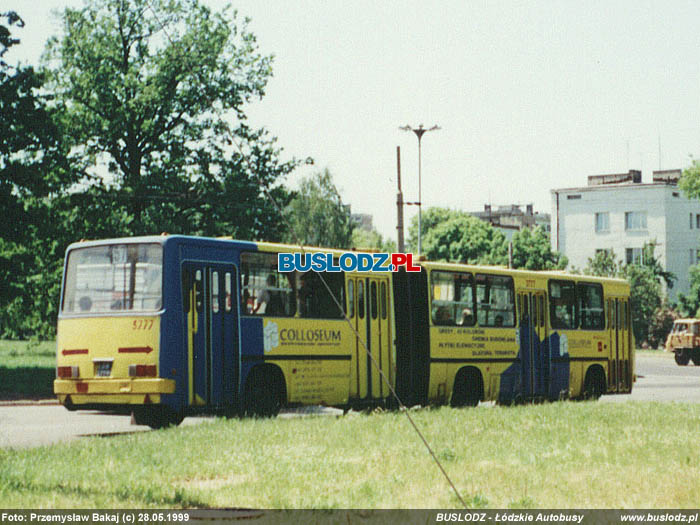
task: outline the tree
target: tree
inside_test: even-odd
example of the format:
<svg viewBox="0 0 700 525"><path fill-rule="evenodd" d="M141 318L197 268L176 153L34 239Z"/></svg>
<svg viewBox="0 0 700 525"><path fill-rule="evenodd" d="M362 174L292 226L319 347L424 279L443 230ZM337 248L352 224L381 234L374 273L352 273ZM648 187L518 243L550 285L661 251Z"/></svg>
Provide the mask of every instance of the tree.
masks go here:
<svg viewBox="0 0 700 525"><path fill-rule="evenodd" d="M620 274L622 266L623 266L621 261L617 260L613 250L602 250L595 253L594 257L588 259L587 265L583 272L585 274L606 277L618 277Z"/></svg>
<svg viewBox="0 0 700 525"><path fill-rule="evenodd" d="M512 238L513 254L513 267L531 270L561 270L565 269L568 263L568 259L560 253L551 250L551 244L549 235L539 226L533 229L525 228L515 233Z"/></svg>
<svg viewBox="0 0 700 525"><path fill-rule="evenodd" d="M483 264L505 264L507 260L506 240L503 234L487 223L467 213L441 208L430 207L423 215L422 253L428 260ZM409 246L413 247L417 246L417 217L414 216L410 230Z"/></svg>
<svg viewBox="0 0 700 525"><path fill-rule="evenodd" d="M73 227L88 235L147 234L162 231L212 235L229 234L242 238L278 239L281 235L279 213L262 192L271 190L285 203L287 194L276 183L297 165L297 161L279 162L279 150L264 129L252 130L245 124L244 103L262 96L271 71L272 57L259 54L254 36L230 8L215 13L195 0L91 0L83 9L66 9L63 13L63 37L50 39L45 59L58 103L66 107L66 118L83 158L94 167L84 184L89 189L72 196L71 204L91 212L89 216L107 218L96 224L84 220ZM104 177L96 166L106 166L110 177Z"/></svg>
<svg viewBox="0 0 700 525"><path fill-rule="evenodd" d="M285 235L286 242L297 244L301 243L307 245L346 249L351 248L354 225L351 218L350 207L342 202L342 198L333 182L331 173L326 168L324 171L305 178L301 181L300 188L293 196L285 212L288 219L289 229Z"/></svg>
<svg viewBox="0 0 700 525"><path fill-rule="evenodd" d="M690 267L689 272L690 289L688 294L678 293L678 301L681 312L688 317L697 317L700 313L700 265L695 265Z"/></svg>
<svg viewBox="0 0 700 525"><path fill-rule="evenodd" d="M351 244L352 248L360 250L365 249L370 249L385 253L391 253L396 252L396 244L393 240L384 238L376 229L368 230L356 227L352 233L352 240Z"/></svg>
<svg viewBox="0 0 700 525"><path fill-rule="evenodd" d="M700 199L700 162L696 159L692 159L690 166L683 171L680 179L678 185L682 192L690 199Z"/></svg>
<svg viewBox="0 0 700 525"><path fill-rule="evenodd" d="M53 203L57 195L67 190L77 179L75 166L71 166L68 143L59 122L60 112L47 107L46 95L39 95L44 86L44 76L30 67L10 65L6 60L7 52L21 41L12 34L12 29L24 27L24 22L16 12L0 13L0 21L5 20L7 25L0 23L0 120L3 124L0 128L0 207L3 211L3 227L0 233L0 281L2 288L0 295L0 337L17 338L32 336L50 337L54 331L62 258L62 248L58 240L65 234L60 225L60 209Z"/></svg>
<svg viewBox="0 0 700 525"><path fill-rule="evenodd" d="M621 277L626 279L630 284L630 307L632 315L632 324L636 342L647 342L649 338L649 330L654 314L662 306L662 293L661 286L651 268L642 265L628 264L622 270Z"/></svg>
<svg viewBox="0 0 700 525"><path fill-rule="evenodd" d="M655 311L650 323L648 340L651 348L659 348L664 345L668 335L671 331L675 320L680 318L679 314L669 303L664 300L661 306Z"/></svg>
<svg viewBox="0 0 700 525"><path fill-rule="evenodd" d="M595 258L589 259L584 273L594 275L626 279L630 284L630 307L632 314L633 332L638 343L648 342L650 338L655 341L660 338L663 327L667 321L662 319L665 315L663 311L663 297L661 283L665 274L656 260L654 253L655 245L644 246L645 255L643 264L624 264L616 258L613 250L597 252ZM672 274L666 276L672 278Z"/></svg>

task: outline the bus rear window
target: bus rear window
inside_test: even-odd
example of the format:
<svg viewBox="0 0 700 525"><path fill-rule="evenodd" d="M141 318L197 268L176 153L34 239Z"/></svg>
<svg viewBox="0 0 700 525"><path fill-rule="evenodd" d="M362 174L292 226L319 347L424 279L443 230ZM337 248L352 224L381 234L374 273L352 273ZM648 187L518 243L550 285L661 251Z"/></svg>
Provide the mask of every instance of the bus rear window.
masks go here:
<svg viewBox="0 0 700 525"><path fill-rule="evenodd" d="M69 253L66 273L62 306L62 313L112 313L120 311L154 311L162 308L162 246L158 244L118 244L74 249Z"/></svg>

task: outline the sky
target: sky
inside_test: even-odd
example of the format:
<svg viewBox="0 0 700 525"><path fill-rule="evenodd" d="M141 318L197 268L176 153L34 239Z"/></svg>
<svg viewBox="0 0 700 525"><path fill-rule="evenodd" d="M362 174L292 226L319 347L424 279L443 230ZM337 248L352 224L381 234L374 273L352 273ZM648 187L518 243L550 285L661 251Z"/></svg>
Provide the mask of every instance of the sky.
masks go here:
<svg viewBox="0 0 700 525"><path fill-rule="evenodd" d="M589 175L643 170L643 182L651 182L652 170L686 168L700 150L700 1L595 1L404 0L241 0L232 2L240 14L251 18L249 29L257 36L260 52L276 55L265 96L246 107L251 125L266 127L284 150L282 159L313 157L314 165L299 169L285 181L294 188L301 178L328 167L344 200L354 212L372 214L375 227L384 235L396 239L397 145L401 148L401 177L405 201L418 201L418 142L415 134L399 130L399 126L440 126L422 138L422 206L441 206L468 211L483 210L484 205L533 204L537 212L551 213L550 189L585 186ZM82 0L2 0L2 10L14 9L25 19L26 27L15 34L22 40L5 58L36 64L48 38L60 33L59 19L51 13L69 6L81 6ZM206 4L219 10L226 2L205 0ZM418 211L413 205L406 210L407 221Z"/></svg>

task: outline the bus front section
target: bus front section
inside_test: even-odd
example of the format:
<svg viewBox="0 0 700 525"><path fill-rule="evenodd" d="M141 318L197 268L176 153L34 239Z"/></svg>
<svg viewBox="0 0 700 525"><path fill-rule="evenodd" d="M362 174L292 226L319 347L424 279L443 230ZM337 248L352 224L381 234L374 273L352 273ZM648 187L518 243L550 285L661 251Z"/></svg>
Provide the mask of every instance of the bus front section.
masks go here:
<svg viewBox="0 0 700 525"><path fill-rule="evenodd" d="M54 383L54 391L60 403L70 410L83 409L97 409L122 413L133 412L137 423L158 427L181 421L176 411L164 404L162 397L175 392L175 380L163 377L160 368L160 337L163 308L163 245L157 242L115 242L73 244L67 251L57 332L57 377Z"/></svg>

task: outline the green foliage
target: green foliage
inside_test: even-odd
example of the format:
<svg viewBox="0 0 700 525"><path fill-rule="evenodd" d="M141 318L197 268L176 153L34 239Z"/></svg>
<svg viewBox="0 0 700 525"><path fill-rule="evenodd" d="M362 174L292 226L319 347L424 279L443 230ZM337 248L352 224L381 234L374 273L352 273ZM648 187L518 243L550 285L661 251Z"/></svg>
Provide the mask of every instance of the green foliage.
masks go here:
<svg viewBox="0 0 700 525"><path fill-rule="evenodd" d="M652 317L649 328L649 335L648 342L651 348L659 348L663 346L669 333L672 330L674 321L682 316L670 305L665 300L660 307L655 311Z"/></svg>
<svg viewBox="0 0 700 525"><path fill-rule="evenodd" d="M682 175L678 183L678 185L682 192L690 199L700 199L700 162L696 159L692 159L691 165L683 171Z"/></svg>
<svg viewBox="0 0 700 525"><path fill-rule="evenodd" d="M506 265L508 261L508 244L504 235L490 224L464 212L431 206L423 213L422 222L423 233L422 244L423 254L430 260L439 260L468 263ZM568 262L565 256L551 250L550 239L546 232L539 227L534 229L523 229L513 235L513 267L534 270L564 269ZM418 228L417 217L414 217L409 228L409 248L415 251L417 247Z"/></svg>
<svg viewBox="0 0 700 525"><path fill-rule="evenodd" d="M636 341L646 343L649 339L649 331L654 314L662 306L662 289L659 281L651 268L642 265L628 264L623 268L620 276L630 282L630 306L632 317L633 330Z"/></svg>
<svg viewBox="0 0 700 525"><path fill-rule="evenodd" d="M663 293L661 282L665 281L670 286L675 278L672 273L664 271L655 256L655 243L644 245L643 251L644 255L642 264L624 264L616 258L614 250L597 252L594 258L589 258L587 266L584 270L585 274L626 279L630 284L630 305L632 316L633 332L638 343L646 342L654 345L662 337L667 323L668 307L663 305Z"/></svg>
<svg viewBox="0 0 700 525"><path fill-rule="evenodd" d="M283 206L289 202L289 193L279 182L300 163L296 160L281 162L281 150L265 129L250 129L242 105L262 96L271 72L272 57L259 54L254 36L231 8L215 13L195 0L88 0L83 8L63 10L63 35L49 40L42 70L8 65L11 48L20 42L12 32L24 24L15 12L0 13L0 157L0 204L5 215L0 240L0 336L14 338L53 337L57 315L63 255L68 244L82 238L100 238L165 232L258 239L281 240L284 225L279 210L266 198L268 192Z"/></svg>
<svg viewBox="0 0 700 525"><path fill-rule="evenodd" d="M295 161L281 163L274 139L269 138L265 130L252 130L245 124L244 103L263 96L273 58L259 54L254 36L230 8L215 13L195 0L90 0L83 9L66 9L63 14L63 36L50 39L45 59L49 73L49 86L65 109L64 118L86 163L91 164L91 176L84 181L88 189L71 197L71 206L96 212L88 221L80 221L73 227L86 237L149 234L162 232L213 235L227 234L242 238L280 239L280 214L264 196L263 190L273 190L284 203L287 195L275 183L299 164ZM110 177L96 175L106 162Z"/></svg>
<svg viewBox="0 0 700 525"><path fill-rule="evenodd" d="M617 260L613 250L603 250L597 252L593 258L589 258L587 265L583 272L586 274L604 277L619 277L623 265L621 260Z"/></svg>
<svg viewBox="0 0 700 525"><path fill-rule="evenodd" d="M424 212L422 218L422 254L430 260L483 264L507 264L507 248L505 236L488 224L467 213L443 208L431 207ZM417 250L417 238L418 234L417 215L412 220L409 230L409 238L408 244L411 250Z"/></svg>
<svg viewBox="0 0 700 525"><path fill-rule="evenodd" d="M0 500L5 508L97 508L218 508L235 507L273 509L462 508L445 479L401 412L387 412L364 415L350 412L347 416L233 420L209 418L198 424L149 432L131 432L108 437L86 437L67 443L29 449L0 448ZM615 508L697 508L700 460L688 444L696 440L700 405L692 403L578 403L560 402L511 407L447 408L411 411L411 415L443 465L468 507ZM344 523L381 523L382 518L349 512L336 515ZM310 522L329 522L314 514ZM194 443L206 443L206 454ZM289 516L286 521L299 520L299 513Z"/></svg>
<svg viewBox="0 0 700 525"><path fill-rule="evenodd" d="M333 182L331 173L326 168L324 171L305 178L301 181L300 188L292 198L286 210L286 214L289 224L289 230L285 235L286 242L304 245L346 249L352 246L354 224L351 219L350 208L342 202L341 196Z"/></svg>
<svg viewBox="0 0 700 525"><path fill-rule="evenodd" d="M56 344L52 341L41 342L34 340L29 342L0 340L0 400L7 399L53 398L53 383L56 373Z"/></svg>
<svg viewBox="0 0 700 525"><path fill-rule="evenodd" d="M373 250L386 253L392 253L396 251L396 243L390 239L386 239L378 232L374 229L370 230L370 231L357 227L352 231L352 238L351 247L358 250L367 249Z"/></svg>
<svg viewBox="0 0 700 525"><path fill-rule="evenodd" d="M697 317L700 313L700 265L695 265L690 267L689 272L690 289L688 294L678 293L678 301L679 307L684 316L689 317Z"/></svg>
<svg viewBox="0 0 700 525"><path fill-rule="evenodd" d="M62 251L57 241L68 233L61 226L61 211L55 205L56 195L67 190L79 179L68 155L68 142L58 120L59 110L49 108L46 101L49 96L40 94L44 88L44 78L30 67L13 67L0 58L0 139L0 207L3 211L3 227L0 233L0 337L24 338L29 337L51 337L54 331L62 255ZM15 13L6 13L0 17L7 20L8 26L0 24L0 57L4 57L10 48L20 42L10 31L11 26L24 27L21 18Z"/></svg>
<svg viewBox="0 0 700 525"><path fill-rule="evenodd" d="M549 235L540 227L532 229L526 228L519 231L514 234L512 239L513 251L513 267L531 270L561 270L565 269L568 263L568 259L560 253L551 250L551 244Z"/></svg>

